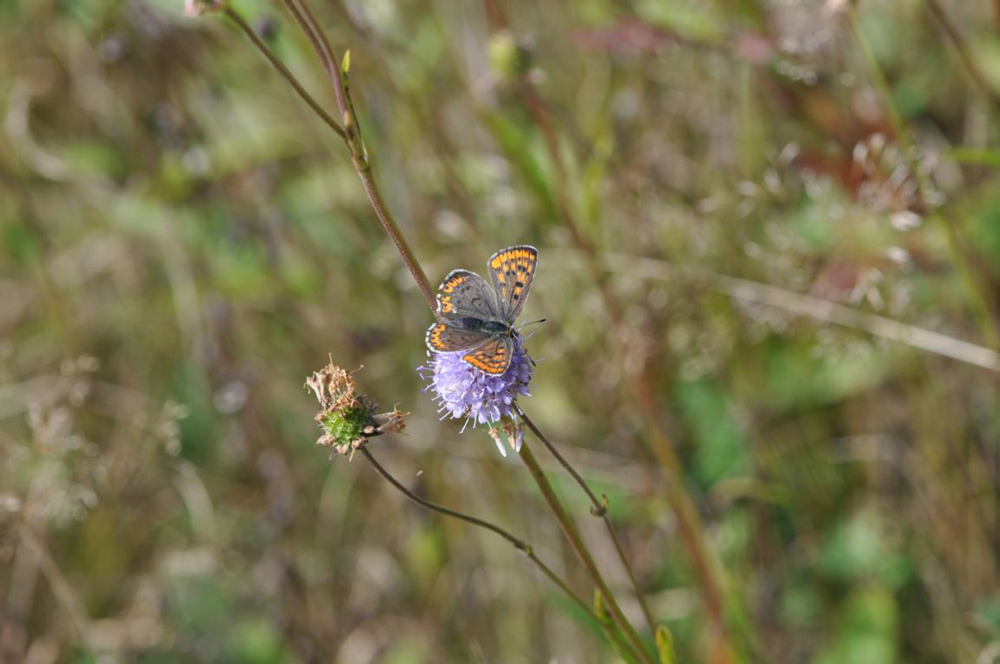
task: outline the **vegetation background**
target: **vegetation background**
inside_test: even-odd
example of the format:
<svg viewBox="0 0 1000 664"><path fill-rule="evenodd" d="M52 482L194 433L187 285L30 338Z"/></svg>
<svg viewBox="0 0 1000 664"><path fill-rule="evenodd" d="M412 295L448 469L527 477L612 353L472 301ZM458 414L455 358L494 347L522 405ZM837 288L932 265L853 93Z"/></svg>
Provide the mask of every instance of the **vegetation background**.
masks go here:
<svg viewBox="0 0 1000 664"><path fill-rule="evenodd" d="M644 375L663 430L669 433L721 578L731 632L751 661L869 664L997 661L1000 656L1000 383L1000 125L1000 4L958 0L792 0L501 2L317 0L311 4L337 50L350 49L353 97L386 201L433 282L457 266L481 271L489 253L509 244L533 243L541 263L524 319L544 317L527 344L538 365L525 408L611 505L611 513L655 615L674 635L678 662L717 661L703 601L629 377ZM381 405L410 411L407 434L374 439L370 448L393 473L422 496L490 519L521 535L586 598L592 589L517 459L501 459L486 432L440 418L418 375L430 312L376 221L345 149L225 16L185 17L181 0L3 0L0 7L0 655L10 662L613 662L599 631L503 540L409 504L360 459L327 459L302 382L332 356ZM279 3L241 0L234 5L336 118L336 103L321 67ZM612 549L575 485L539 452L631 616L639 615Z"/></svg>

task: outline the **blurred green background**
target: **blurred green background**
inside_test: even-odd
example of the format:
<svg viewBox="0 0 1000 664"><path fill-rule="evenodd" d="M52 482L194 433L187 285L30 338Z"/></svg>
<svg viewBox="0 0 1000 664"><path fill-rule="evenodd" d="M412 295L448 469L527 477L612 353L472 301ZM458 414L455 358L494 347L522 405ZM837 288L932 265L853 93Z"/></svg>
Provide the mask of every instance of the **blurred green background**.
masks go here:
<svg viewBox="0 0 1000 664"><path fill-rule="evenodd" d="M481 271L490 252L513 243L536 244L541 266L523 319L546 318L527 343L539 366L525 407L611 505L611 513L654 612L674 634L679 662L713 661L703 603L626 377L642 370L678 453L724 583L734 637L751 661L858 664L992 662L1000 656L1000 382L1000 151L1000 9L982 1L805 0L498 2L322 0L311 4L337 50L351 49L353 96L386 201L434 284L455 266ZM181 0L2 0L0 18L0 656L11 662L390 662L614 662L597 629L503 540L409 504L360 459L327 459L302 382L332 355L381 406L411 411L406 435L378 438L370 448L403 482L425 497L491 519L523 537L586 598L592 589L517 459L501 459L487 433L441 420L415 369L426 360L423 337L432 315L371 211L346 150L224 16L184 17ZM243 0L234 5L332 114L340 117L322 68L279 3ZM611 547L579 492L538 450L631 617L639 616ZM623 325L611 324L600 286L619 304Z"/></svg>

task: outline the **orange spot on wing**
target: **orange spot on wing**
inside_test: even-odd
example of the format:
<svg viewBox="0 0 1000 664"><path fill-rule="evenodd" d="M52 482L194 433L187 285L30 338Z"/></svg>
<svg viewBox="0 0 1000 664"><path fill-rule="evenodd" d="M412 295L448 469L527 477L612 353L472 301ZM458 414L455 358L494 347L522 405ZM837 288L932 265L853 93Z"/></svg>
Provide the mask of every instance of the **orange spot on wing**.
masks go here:
<svg viewBox="0 0 1000 664"><path fill-rule="evenodd" d="M463 276L457 276L448 281L444 282L441 287L442 292L450 293L454 292L456 286L460 284L464 281L465 277Z"/></svg>

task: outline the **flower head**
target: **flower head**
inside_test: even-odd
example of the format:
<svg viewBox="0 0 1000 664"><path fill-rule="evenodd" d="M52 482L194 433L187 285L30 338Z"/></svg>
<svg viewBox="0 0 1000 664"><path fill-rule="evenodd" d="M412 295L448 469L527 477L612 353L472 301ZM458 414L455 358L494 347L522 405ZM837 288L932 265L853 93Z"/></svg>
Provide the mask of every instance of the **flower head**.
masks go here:
<svg viewBox="0 0 1000 664"><path fill-rule="evenodd" d="M328 446L341 455L351 454L371 437L386 433L403 431L406 413L394 409L389 413L375 414L376 405L365 397L356 394L354 381L350 373L331 363L319 372L315 372L306 382L305 387L315 394L321 407L315 418L323 430L323 435L317 440L317 444Z"/></svg>
<svg viewBox="0 0 1000 664"><path fill-rule="evenodd" d="M427 389L432 390L440 406L439 410L446 418L465 419L466 423L490 425L491 432L504 417L512 419L515 413L514 400L521 395L529 396L528 386L533 374L532 362L520 339L515 337L511 362L505 373L498 375L489 375L476 369L462 359L462 353L432 353L428 363L417 370L428 383ZM511 437L517 447L518 435ZM505 453L502 445L498 442L501 452Z"/></svg>

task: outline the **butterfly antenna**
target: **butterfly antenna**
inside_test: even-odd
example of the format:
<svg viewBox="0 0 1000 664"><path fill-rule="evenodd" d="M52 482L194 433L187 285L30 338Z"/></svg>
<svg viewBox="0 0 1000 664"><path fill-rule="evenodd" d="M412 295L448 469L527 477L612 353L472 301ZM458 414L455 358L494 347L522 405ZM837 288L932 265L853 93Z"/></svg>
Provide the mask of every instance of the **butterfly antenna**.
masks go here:
<svg viewBox="0 0 1000 664"><path fill-rule="evenodd" d="M522 323L518 328L518 330L522 329L527 326L530 325L547 322L546 321L548 320L543 318L544 319L539 319L534 321Z"/></svg>

